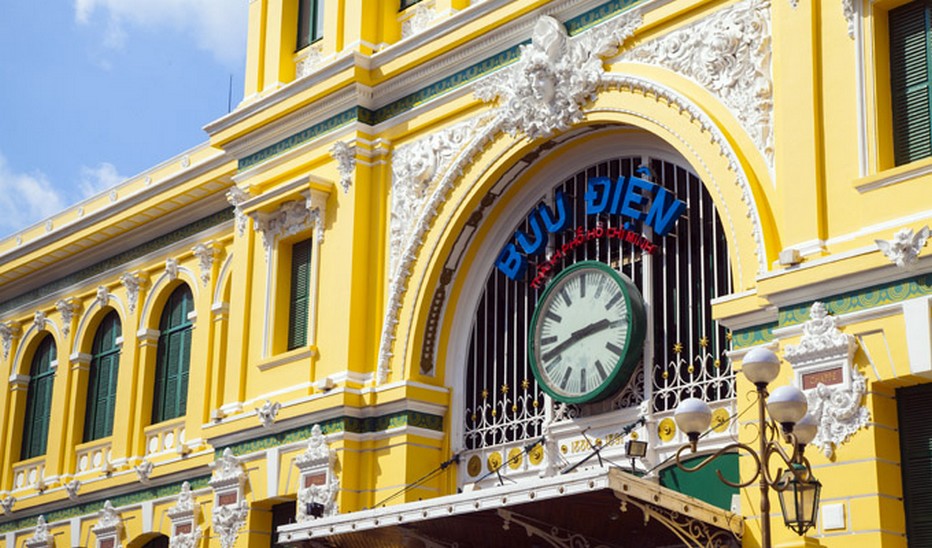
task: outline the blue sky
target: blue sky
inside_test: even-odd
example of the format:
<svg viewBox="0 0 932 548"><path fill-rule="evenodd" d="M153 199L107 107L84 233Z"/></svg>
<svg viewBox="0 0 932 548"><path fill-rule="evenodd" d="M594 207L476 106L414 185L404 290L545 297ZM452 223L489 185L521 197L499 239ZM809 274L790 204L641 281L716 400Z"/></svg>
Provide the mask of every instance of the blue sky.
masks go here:
<svg viewBox="0 0 932 548"><path fill-rule="evenodd" d="M28 0L0 0L0 237L9 235L208 139L201 127L227 113L230 75L233 79L233 107L242 99L248 0L62 0L47 2Z"/></svg>

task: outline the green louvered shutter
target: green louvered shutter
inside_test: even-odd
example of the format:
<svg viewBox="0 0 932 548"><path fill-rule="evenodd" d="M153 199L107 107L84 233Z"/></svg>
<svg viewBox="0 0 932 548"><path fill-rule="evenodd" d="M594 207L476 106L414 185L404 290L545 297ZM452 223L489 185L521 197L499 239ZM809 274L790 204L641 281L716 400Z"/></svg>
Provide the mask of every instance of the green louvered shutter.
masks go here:
<svg viewBox="0 0 932 548"><path fill-rule="evenodd" d="M56 352L52 336L46 336L37 349L30 368L30 378L26 404L26 414L23 424L23 434L21 450L21 459L28 459L45 454L46 450L54 374L51 364L55 359Z"/></svg>
<svg viewBox="0 0 932 548"><path fill-rule="evenodd" d="M186 315L193 310L193 300L190 290L187 286L180 286L170 297L161 318L160 327L161 331L158 346L156 375L154 391L152 422L155 423L175 418L184 414L186 410L187 387L192 330L192 326Z"/></svg>
<svg viewBox="0 0 932 548"><path fill-rule="evenodd" d="M932 11L925 1L915 1L889 12L891 88L893 110L894 152L896 165L901 165L932 155L932 113L929 108L932 103L932 50L930 40L932 36Z"/></svg>
<svg viewBox="0 0 932 548"><path fill-rule="evenodd" d="M119 360L119 350L117 339L121 333L121 324L116 312L112 311L102 321L95 336L92 350L87 397L86 401L87 405L85 417L84 440L86 442L110 436L112 432L117 385Z"/></svg>
<svg viewBox="0 0 932 548"><path fill-rule="evenodd" d="M923 547L932 546L932 422L929 417L932 406L932 383L912 387L897 389L896 394L898 413L905 513L908 545L912 547Z"/></svg>
<svg viewBox="0 0 932 548"><path fill-rule="evenodd" d="M311 251L312 247L310 239L293 244L292 252L288 340L288 350L298 348L307 344L307 327L310 285Z"/></svg>

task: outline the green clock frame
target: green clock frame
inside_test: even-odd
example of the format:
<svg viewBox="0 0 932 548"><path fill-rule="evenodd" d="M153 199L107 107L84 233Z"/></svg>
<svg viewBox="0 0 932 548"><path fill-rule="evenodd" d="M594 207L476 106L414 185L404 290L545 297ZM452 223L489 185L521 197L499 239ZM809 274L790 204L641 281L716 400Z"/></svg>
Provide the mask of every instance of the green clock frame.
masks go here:
<svg viewBox="0 0 932 548"><path fill-rule="evenodd" d="M555 400L569 404L590 403L602 400L616 393L627 384L633 374L643 350L643 346L646 330L646 315L644 302L638 289L630 279L604 263L596 261L582 261L572 265L561 272L550 282L538 301L528 330L528 358L534 375L542 389ZM541 373L538 361L535 334L543 307L554 290L562 285L561 281L580 269L594 269L602 270L620 289L626 304L629 334L619 357L604 381L593 390L581 396L571 397L555 392L549 385L545 376Z"/></svg>

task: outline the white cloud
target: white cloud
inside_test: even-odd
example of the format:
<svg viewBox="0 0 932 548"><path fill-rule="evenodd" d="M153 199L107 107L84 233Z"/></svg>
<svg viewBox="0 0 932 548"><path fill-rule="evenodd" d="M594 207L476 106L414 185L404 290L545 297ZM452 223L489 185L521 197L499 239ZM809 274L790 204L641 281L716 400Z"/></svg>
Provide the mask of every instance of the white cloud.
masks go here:
<svg viewBox="0 0 932 548"><path fill-rule="evenodd" d="M80 177L79 188L85 198L93 196L103 192L115 186L127 178L118 173L116 167L112 164L104 162L93 168L82 166L80 173Z"/></svg>
<svg viewBox="0 0 932 548"><path fill-rule="evenodd" d="M210 52L220 61L231 66L238 66L244 54L248 3L238 0L75 0L75 17L80 24L88 24L96 11L103 11L108 19L103 39L106 46L118 49L122 47L130 34L125 27L134 26L149 30L169 28L188 34L194 39L199 47Z"/></svg>
<svg viewBox="0 0 932 548"><path fill-rule="evenodd" d="M37 171L26 173L15 172L8 164L7 159L0 152L0 233L12 233L33 224L62 210L64 205L61 195L54 189L44 173Z"/></svg>

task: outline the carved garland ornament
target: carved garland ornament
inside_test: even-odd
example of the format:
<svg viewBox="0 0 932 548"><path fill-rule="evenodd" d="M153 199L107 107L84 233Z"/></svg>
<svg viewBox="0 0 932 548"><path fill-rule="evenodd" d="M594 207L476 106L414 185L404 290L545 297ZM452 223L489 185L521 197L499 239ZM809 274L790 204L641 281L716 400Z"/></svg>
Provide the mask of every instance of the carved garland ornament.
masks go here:
<svg viewBox="0 0 932 548"><path fill-rule="evenodd" d="M17 323L7 321L7 322L0 323L0 347L2 347L3 357L5 361L8 358L13 339L18 337L20 335L21 331Z"/></svg>
<svg viewBox="0 0 932 548"><path fill-rule="evenodd" d="M623 53L617 59L661 66L693 80L720 99L738 119L763 154L769 166L773 170L774 146L772 122L773 100L771 60L770 0L748 0L721 10L693 24Z"/></svg>
<svg viewBox="0 0 932 548"><path fill-rule="evenodd" d="M212 268L215 261L221 257L223 251L220 245L211 241L204 243L200 243L192 248L192 252L198 260L201 273L200 278L202 283L205 287L209 284Z"/></svg>
<svg viewBox="0 0 932 548"><path fill-rule="evenodd" d="M351 186L356 164L356 147L341 141L337 141L330 150L330 154L338 162L338 169L340 176L340 183L345 195Z"/></svg>
<svg viewBox="0 0 932 548"><path fill-rule="evenodd" d="M225 195L228 201L234 208L235 224L238 236L243 237L245 230L248 220L248 216L242 211L241 204L250 198L249 194L238 187L232 186Z"/></svg>
<svg viewBox="0 0 932 548"><path fill-rule="evenodd" d="M816 302L811 306L810 319L803 326L803 335L798 345L788 345L784 353L785 359L790 362L798 373L828 371L840 369L851 380L828 386L820 381L815 388L806 390L810 413L819 425L818 433L813 441L827 457L831 457L836 447L845 442L860 429L868 425L869 412L861 403L866 391L866 379L851 362L856 348L855 338L851 335L843 333L836 327L836 319L828 314L822 302Z"/></svg>
<svg viewBox="0 0 932 548"><path fill-rule="evenodd" d="M276 210L270 213L261 212L253 214L256 231L261 233L267 261L271 258L271 253L276 241L280 238L295 234L309 227L313 227L318 243L322 242L324 238L323 224L325 215L327 194L315 191L311 191L304 196L305 200L295 200L283 202Z"/></svg>
<svg viewBox="0 0 932 548"><path fill-rule="evenodd" d="M121 285L123 285L127 292L129 310L130 314L134 314L138 301L140 290L147 286L147 281L142 275L126 272L120 278Z"/></svg>
<svg viewBox="0 0 932 548"><path fill-rule="evenodd" d="M546 100L575 97L588 102L595 90L588 91L594 80L598 88L630 90L652 96L689 115L719 148L734 173L752 224L756 255L761 272L766 268L760 217L755 209L750 184L728 141L708 115L673 91L651 82L632 76L605 73L600 60L619 47L637 28L641 17L636 12L629 12L616 19L570 39L561 26L555 26L542 17L531 44L523 47L521 61L489 77L490 81L478 83L476 97L499 101L493 117L468 121L396 150L393 159L393 180L390 245L390 288L380 342L376 382L385 383L390 372L389 366L401 302L416 254L430 225L454 184L474 156L501 131L519 132L541 136L550 134L576 118L572 106L570 114L554 114ZM568 50L577 61L586 60L585 68L598 74L573 75L557 55ZM587 54L576 49L581 43L595 54ZM543 90L535 90L534 86L543 84Z"/></svg>
<svg viewBox="0 0 932 548"><path fill-rule="evenodd" d="M62 316L62 332L66 337L70 334L72 320L74 317L81 309L80 302L75 299L62 299L56 302L56 308Z"/></svg>

